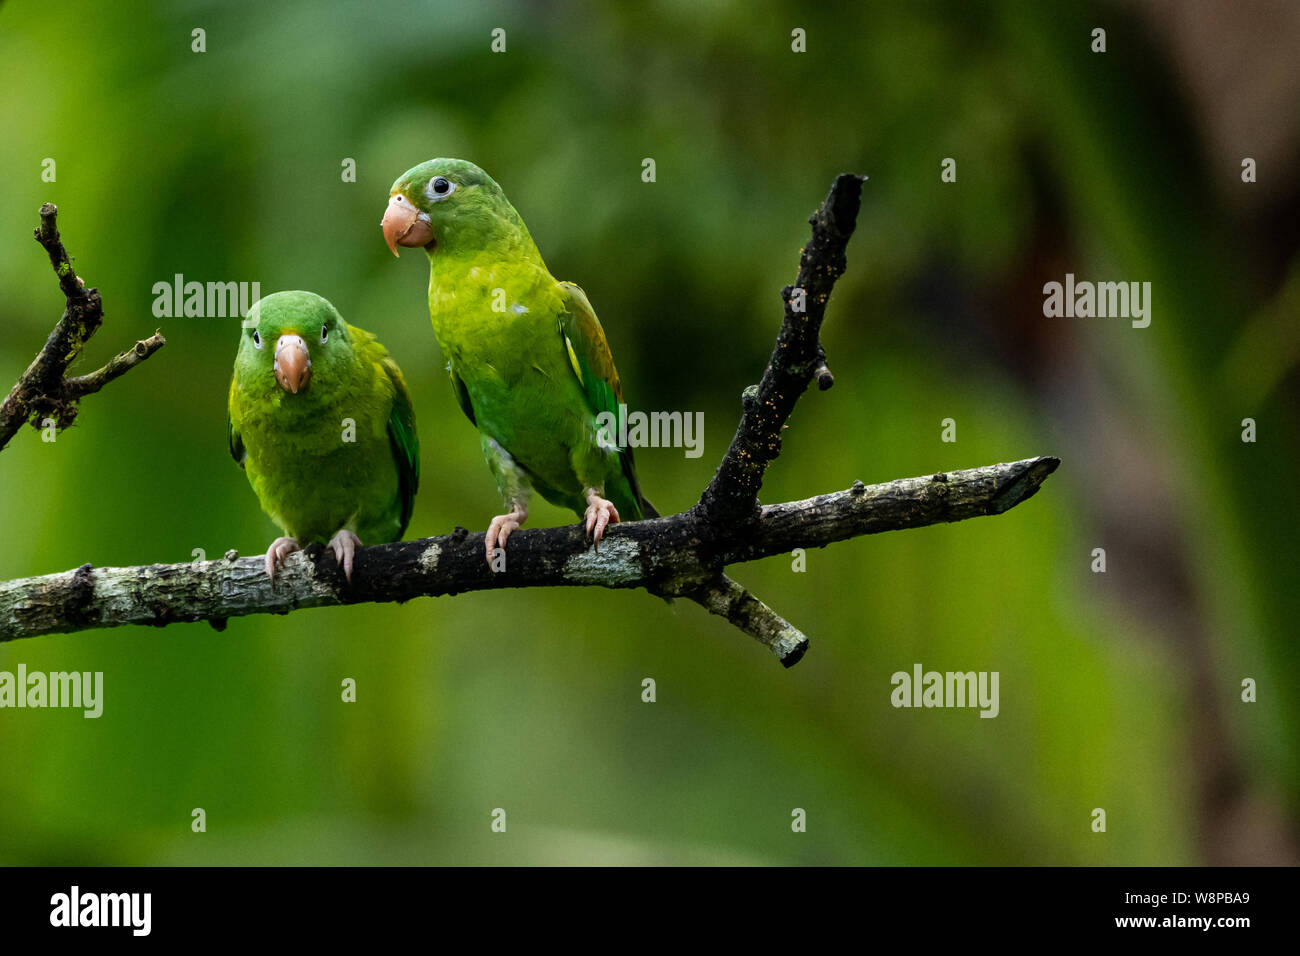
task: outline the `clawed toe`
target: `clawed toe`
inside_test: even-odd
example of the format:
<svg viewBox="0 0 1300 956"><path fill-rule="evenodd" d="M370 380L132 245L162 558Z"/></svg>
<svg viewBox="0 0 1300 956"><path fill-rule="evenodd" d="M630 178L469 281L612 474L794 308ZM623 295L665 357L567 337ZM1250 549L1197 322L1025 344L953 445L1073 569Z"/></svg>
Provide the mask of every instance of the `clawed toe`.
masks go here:
<svg viewBox="0 0 1300 956"><path fill-rule="evenodd" d="M334 553L336 560L343 568L346 579L350 584L356 548L363 544L356 534L347 529L340 529L328 544L329 549Z"/></svg>
<svg viewBox="0 0 1300 956"><path fill-rule="evenodd" d="M504 515L500 515L493 518L485 535L485 551L487 563L492 566L498 546L504 550L508 538L513 531L520 529L527 516L527 511L517 510Z"/></svg>
<svg viewBox="0 0 1300 956"><path fill-rule="evenodd" d="M265 569L269 578L274 582L276 568L283 563L284 559L292 553L301 549L296 539L289 537L279 537L272 542L265 555Z"/></svg>
<svg viewBox="0 0 1300 956"><path fill-rule="evenodd" d="M593 546L598 552L598 546L603 537L604 531L609 524L619 523L621 519L616 508L612 503L593 491L589 491L587 497L588 505L584 517L586 532L592 538Z"/></svg>

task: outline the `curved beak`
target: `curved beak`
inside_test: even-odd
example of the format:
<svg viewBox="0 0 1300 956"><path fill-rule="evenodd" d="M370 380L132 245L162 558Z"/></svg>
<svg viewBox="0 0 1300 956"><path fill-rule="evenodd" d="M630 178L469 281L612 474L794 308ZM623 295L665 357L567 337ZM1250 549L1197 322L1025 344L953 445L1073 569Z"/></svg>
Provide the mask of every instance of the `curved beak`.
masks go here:
<svg viewBox="0 0 1300 956"><path fill-rule="evenodd" d="M427 215L422 214L406 197L399 193L391 197L381 222L384 238L386 243L395 256L399 255L397 246L415 247L428 245L433 239L433 234Z"/></svg>
<svg viewBox="0 0 1300 956"><path fill-rule="evenodd" d="M276 343L275 352L274 370L277 382L284 390L295 394L306 389L310 381L312 369L309 350L304 340L297 334L286 333L280 336Z"/></svg>

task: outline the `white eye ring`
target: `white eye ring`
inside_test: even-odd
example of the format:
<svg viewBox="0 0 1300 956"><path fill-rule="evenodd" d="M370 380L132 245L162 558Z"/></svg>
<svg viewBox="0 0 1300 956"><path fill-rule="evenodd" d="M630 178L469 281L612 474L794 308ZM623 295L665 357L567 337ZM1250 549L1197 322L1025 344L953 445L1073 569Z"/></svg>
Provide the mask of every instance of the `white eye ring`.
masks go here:
<svg viewBox="0 0 1300 956"><path fill-rule="evenodd" d="M253 329L252 340L255 347L260 350L263 347L260 335L257 329Z"/></svg>
<svg viewBox="0 0 1300 956"><path fill-rule="evenodd" d="M325 344L327 340L328 332L328 325L322 325L320 340L321 344Z"/></svg>
<svg viewBox="0 0 1300 956"><path fill-rule="evenodd" d="M425 193L430 202L440 202L445 200L451 196L455 191L457 187L455 182L443 176L435 176L426 186ZM447 187L444 192L435 192L435 184L445 183Z"/></svg>

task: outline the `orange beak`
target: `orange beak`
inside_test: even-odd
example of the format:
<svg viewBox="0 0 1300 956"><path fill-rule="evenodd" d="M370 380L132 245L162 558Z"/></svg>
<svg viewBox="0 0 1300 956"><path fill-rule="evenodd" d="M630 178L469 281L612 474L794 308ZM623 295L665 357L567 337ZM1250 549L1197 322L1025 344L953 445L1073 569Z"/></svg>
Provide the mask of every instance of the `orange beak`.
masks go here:
<svg viewBox="0 0 1300 956"><path fill-rule="evenodd" d="M310 381L312 368L308 347L299 335L287 333L280 336L276 343L274 369L277 382L284 390L295 394L306 389Z"/></svg>
<svg viewBox="0 0 1300 956"><path fill-rule="evenodd" d="M428 245L433 239L432 229L426 217L422 218L418 209L404 196L399 193L391 197L381 222L384 238L386 243L395 256L399 255L397 246L417 247Z"/></svg>

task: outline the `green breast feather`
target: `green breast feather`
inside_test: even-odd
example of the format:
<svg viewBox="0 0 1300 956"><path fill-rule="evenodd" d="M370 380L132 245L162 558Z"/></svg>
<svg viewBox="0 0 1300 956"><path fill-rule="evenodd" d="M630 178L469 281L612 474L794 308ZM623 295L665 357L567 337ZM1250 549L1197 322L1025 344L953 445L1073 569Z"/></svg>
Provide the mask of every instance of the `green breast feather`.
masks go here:
<svg viewBox="0 0 1300 956"><path fill-rule="evenodd" d="M262 507L287 534L303 543L326 540L344 527L357 533L366 544L400 539L409 524L419 481L419 443L410 395L399 367L371 333L344 322L326 301L308 293L276 293L256 306L243 332L228 402L228 446L233 459L244 469ZM277 344L283 335L310 354L307 374L295 392L281 383Z"/></svg>

